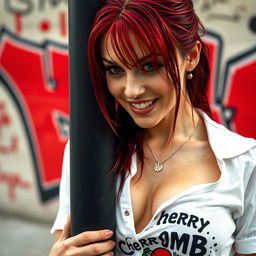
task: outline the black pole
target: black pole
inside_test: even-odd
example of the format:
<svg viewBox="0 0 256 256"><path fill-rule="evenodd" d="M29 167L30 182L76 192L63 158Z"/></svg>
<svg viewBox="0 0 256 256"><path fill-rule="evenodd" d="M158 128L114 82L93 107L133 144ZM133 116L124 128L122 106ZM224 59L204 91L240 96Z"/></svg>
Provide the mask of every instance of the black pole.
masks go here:
<svg viewBox="0 0 256 256"><path fill-rule="evenodd" d="M113 160L115 152L114 143L114 135L106 123L98 108L92 88L89 73L87 58L87 41L91 29L93 18L96 12L97 4L97 0L69 0L69 50L70 72L70 147L71 173L70 177L71 181L71 234L75 235L87 230L95 230L108 228L114 231L115 227L115 189L114 178L108 173L113 166Z"/></svg>

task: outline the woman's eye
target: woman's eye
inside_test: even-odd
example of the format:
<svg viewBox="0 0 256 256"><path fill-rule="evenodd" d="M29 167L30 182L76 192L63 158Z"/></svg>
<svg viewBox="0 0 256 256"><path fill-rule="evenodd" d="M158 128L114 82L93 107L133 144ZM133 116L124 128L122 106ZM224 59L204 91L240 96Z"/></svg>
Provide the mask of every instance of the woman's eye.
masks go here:
<svg viewBox="0 0 256 256"><path fill-rule="evenodd" d="M156 71L161 67L163 66L159 63L147 63L143 64L143 71L146 72L154 72Z"/></svg>
<svg viewBox="0 0 256 256"><path fill-rule="evenodd" d="M107 72L112 75L116 75L121 73L123 71L122 68L121 68L117 66L108 66L106 67L105 68L106 72Z"/></svg>

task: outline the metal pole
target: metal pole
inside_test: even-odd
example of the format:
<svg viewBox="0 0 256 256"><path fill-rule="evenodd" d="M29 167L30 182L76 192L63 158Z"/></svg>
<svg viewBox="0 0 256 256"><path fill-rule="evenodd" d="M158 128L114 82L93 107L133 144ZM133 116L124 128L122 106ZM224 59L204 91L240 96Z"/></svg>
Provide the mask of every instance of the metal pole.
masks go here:
<svg viewBox="0 0 256 256"><path fill-rule="evenodd" d="M115 184L113 176L107 174L111 169L113 165L115 151L114 142L114 136L112 132L101 115L94 96L90 81L88 64L87 59L87 40L91 29L93 18L96 12L97 4L97 0L69 0L69 50L70 72L70 133L71 185L71 234L75 235L87 230L95 230L108 228L115 231Z"/></svg>

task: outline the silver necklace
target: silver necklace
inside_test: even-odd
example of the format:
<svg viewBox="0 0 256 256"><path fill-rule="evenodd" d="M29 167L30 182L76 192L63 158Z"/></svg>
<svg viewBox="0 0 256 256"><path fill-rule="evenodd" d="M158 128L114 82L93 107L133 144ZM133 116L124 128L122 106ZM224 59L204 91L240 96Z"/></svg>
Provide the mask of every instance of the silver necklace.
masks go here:
<svg viewBox="0 0 256 256"><path fill-rule="evenodd" d="M156 172L161 172L164 168L164 163L174 156L177 152L181 150L184 145L193 137L194 133L197 128L197 126L195 130L194 128L194 130L188 138L188 139L183 142L173 153L172 151L172 154L168 156L165 160L161 161L158 160L150 147L146 141L145 142L153 157L154 157L155 163L153 167L153 170Z"/></svg>

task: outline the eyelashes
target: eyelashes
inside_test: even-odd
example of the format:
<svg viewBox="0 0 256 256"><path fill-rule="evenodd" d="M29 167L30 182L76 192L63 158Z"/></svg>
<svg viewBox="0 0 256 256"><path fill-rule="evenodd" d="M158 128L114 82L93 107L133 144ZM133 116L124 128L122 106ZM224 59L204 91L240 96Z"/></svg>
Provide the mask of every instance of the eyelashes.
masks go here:
<svg viewBox="0 0 256 256"><path fill-rule="evenodd" d="M147 63L144 63L137 68L137 71L145 73L152 73L157 72L161 67L162 69L163 65L162 63L149 62L145 62ZM125 71L122 68L117 65L106 65L105 68L105 72L109 74L115 76L113 75L118 75L123 73Z"/></svg>
<svg viewBox="0 0 256 256"><path fill-rule="evenodd" d="M146 62L148 63L144 63L142 66L141 70L145 72L145 73L149 73L158 71L162 66L163 68L163 64L159 63L151 62Z"/></svg>
<svg viewBox="0 0 256 256"><path fill-rule="evenodd" d="M122 67L111 65L107 66L105 66L105 71L111 75L116 75L121 73L125 71L121 68Z"/></svg>

